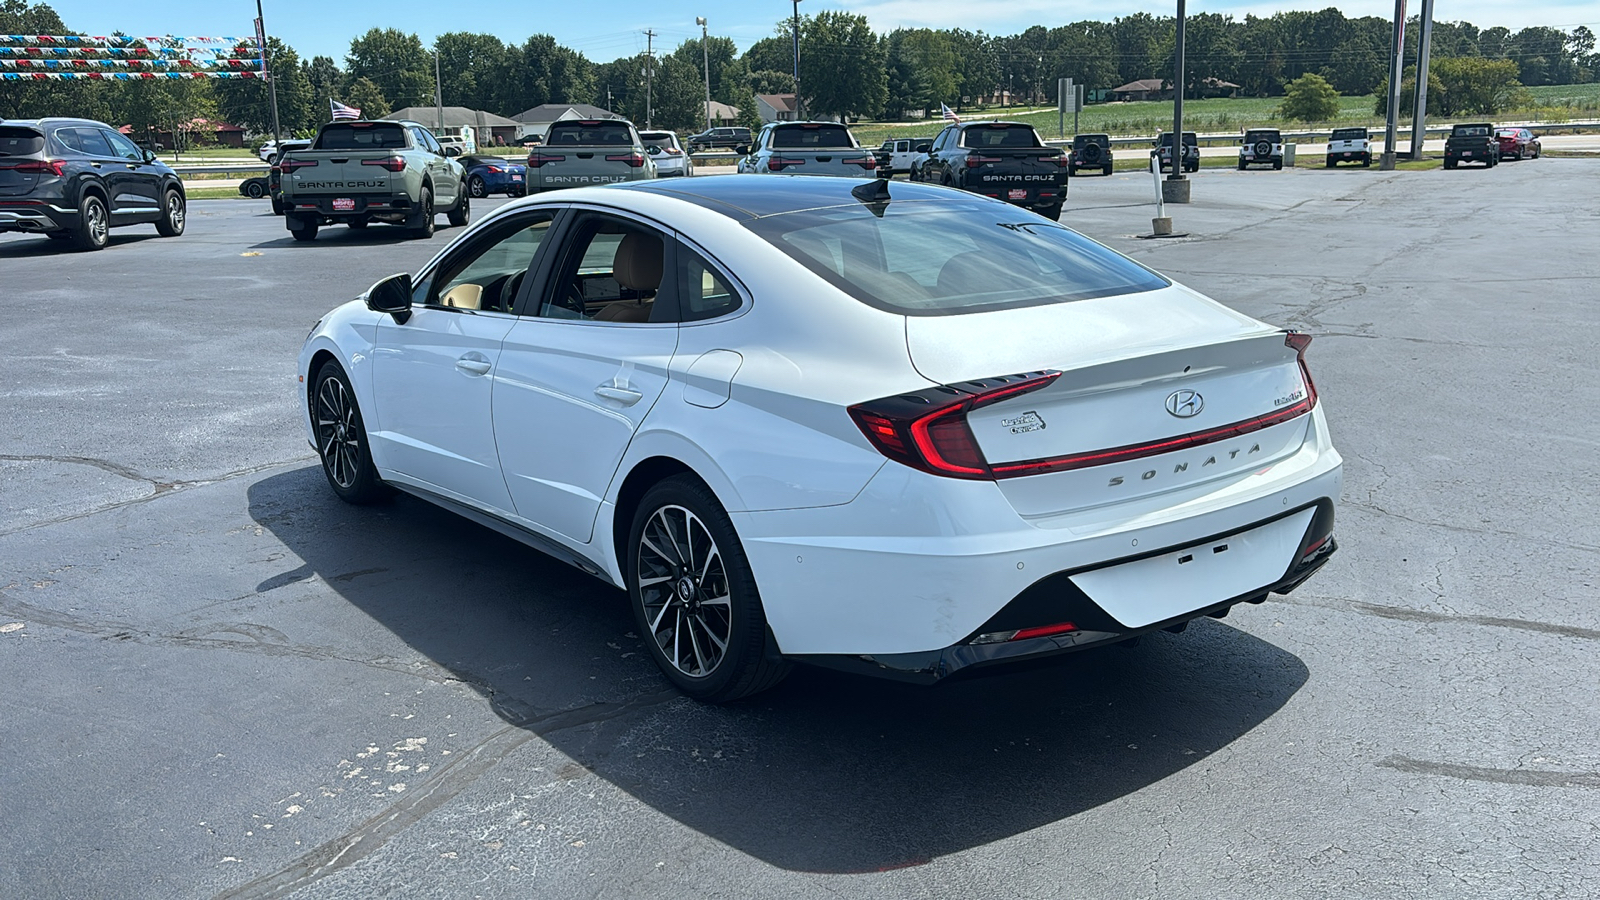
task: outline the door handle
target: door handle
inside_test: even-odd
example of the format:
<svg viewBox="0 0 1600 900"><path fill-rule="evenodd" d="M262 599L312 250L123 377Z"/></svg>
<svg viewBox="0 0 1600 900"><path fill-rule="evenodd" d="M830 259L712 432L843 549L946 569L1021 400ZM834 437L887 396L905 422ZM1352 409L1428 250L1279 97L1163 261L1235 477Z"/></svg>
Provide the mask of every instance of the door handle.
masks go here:
<svg viewBox="0 0 1600 900"><path fill-rule="evenodd" d="M611 384L603 384L595 387L595 394L602 398L619 402L626 406L630 406L643 398L642 392L626 388L618 387Z"/></svg>
<svg viewBox="0 0 1600 900"><path fill-rule="evenodd" d="M131 170L135 170L139 168L138 164L131 163L127 163L126 167Z"/></svg>
<svg viewBox="0 0 1600 900"><path fill-rule="evenodd" d="M91 166L97 169L102 168L102 164L98 162L91 162Z"/></svg>
<svg viewBox="0 0 1600 900"><path fill-rule="evenodd" d="M469 357L463 357L456 362L456 368L473 375L482 375L486 374L490 371L492 364L485 360L474 359Z"/></svg>

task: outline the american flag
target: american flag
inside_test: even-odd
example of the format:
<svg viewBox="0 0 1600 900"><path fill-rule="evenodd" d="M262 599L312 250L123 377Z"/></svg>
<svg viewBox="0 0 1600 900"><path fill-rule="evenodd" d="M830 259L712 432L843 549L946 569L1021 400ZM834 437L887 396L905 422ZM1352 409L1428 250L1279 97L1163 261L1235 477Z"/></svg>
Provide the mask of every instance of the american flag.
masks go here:
<svg viewBox="0 0 1600 900"><path fill-rule="evenodd" d="M356 120L361 118L361 109L350 107L330 98L331 110L333 121L346 120Z"/></svg>
<svg viewBox="0 0 1600 900"><path fill-rule="evenodd" d="M941 103L941 110L942 118L947 121L959 124L961 120L954 111L949 108L947 104Z"/></svg>

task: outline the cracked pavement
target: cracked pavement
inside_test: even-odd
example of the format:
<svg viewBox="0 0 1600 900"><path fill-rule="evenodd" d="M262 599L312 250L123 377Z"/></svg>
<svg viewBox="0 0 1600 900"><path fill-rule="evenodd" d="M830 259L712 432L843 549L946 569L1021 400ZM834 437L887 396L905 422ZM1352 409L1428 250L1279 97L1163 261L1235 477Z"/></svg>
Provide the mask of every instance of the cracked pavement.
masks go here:
<svg viewBox="0 0 1600 900"><path fill-rule="evenodd" d="M0 236L0 681L9 689L0 719L0 896L164 898L369 897L702 897L1581 898L1600 874L1600 721L1593 658L1600 645L1600 390L1594 358L1600 160L1549 159L1453 172L1202 171L1192 205L1167 207L1184 239L1148 242L1150 177L1075 178L1064 221L1233 307L1318 336L1308 357L1347 469L1335 559L1297 593L1122 648L1080 654L1054 666L920 689L803 670L773 692L728 708L700 707L668 691L642 651L620 593L504 538L412 499L356 510L332 499L297 424L292 363L304 334L324 311L388 273L417 268L455 233L405 242L383 227L295 246L261 202L196 202L182 239L120 229L100 254L66 254L44 239Z"/></svg>

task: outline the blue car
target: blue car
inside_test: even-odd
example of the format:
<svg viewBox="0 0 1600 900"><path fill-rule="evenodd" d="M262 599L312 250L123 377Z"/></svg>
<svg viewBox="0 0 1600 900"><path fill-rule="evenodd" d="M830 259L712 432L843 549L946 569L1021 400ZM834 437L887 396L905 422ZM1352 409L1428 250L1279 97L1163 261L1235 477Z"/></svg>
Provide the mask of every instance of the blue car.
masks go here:
<svg viewBox="0 0 1600 900"><path fill-rule="evenodd" d="M525 164L499 157L479 155L465 155L457 158L466 170L467 188L471 198L482 198L491 194L502 193L512 196L522 196L526 194L526 169Z"/></svg>

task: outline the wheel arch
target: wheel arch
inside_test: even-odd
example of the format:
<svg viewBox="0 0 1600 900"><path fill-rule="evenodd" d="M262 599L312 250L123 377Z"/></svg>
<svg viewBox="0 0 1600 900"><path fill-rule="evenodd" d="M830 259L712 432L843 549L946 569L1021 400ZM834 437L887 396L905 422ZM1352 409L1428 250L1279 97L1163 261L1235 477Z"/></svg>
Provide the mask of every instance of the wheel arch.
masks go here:
<svg viewBox="0 0 1600 900"><path fill-rule="evenodd" d="M632 521L640 502L651 487L667 478L686 474L698 481L715 496L719 493L693 468L681 460L670 456L658 455L642 459L631 468L617 490L611 530L611 545L620 572L625 572L627 544ZM722 496L717 497L726 510L727 505Z"/></svg>

